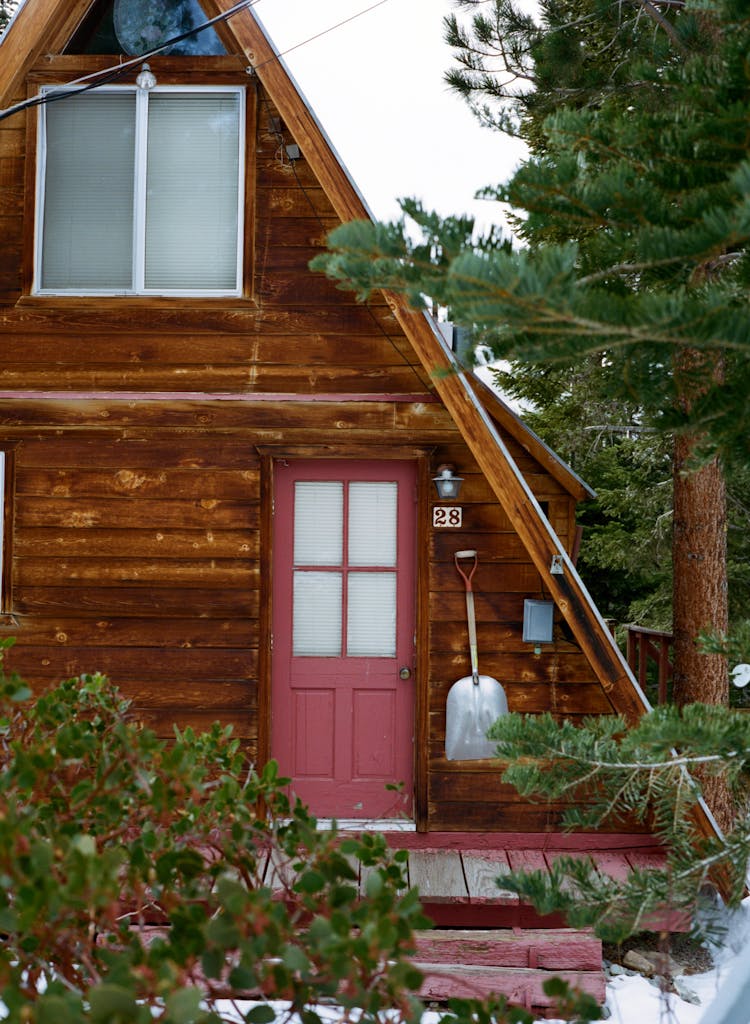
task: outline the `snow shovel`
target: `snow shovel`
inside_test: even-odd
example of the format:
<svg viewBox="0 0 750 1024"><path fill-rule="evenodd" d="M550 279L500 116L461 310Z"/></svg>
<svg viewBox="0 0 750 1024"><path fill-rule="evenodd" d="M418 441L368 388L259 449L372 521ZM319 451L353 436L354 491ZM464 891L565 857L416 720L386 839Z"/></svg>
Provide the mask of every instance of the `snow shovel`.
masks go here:
<svg viewBox="0 0 750 1024"><path fill-rule="evenodd" d="M466 585L466 601L472 674L459 680L452 685L448 693L446 709L446 732L445 751L447 760L472 760L494 756L496 744L486 738L487 731L496 719L508 713L507 699L501 684L493 678L485 675L479 675L473 590L471 581L477 566L477 552L472 549L455 552L454 558L456 567ZM460 563L469 559L474 559L467 575Z"/></svg>

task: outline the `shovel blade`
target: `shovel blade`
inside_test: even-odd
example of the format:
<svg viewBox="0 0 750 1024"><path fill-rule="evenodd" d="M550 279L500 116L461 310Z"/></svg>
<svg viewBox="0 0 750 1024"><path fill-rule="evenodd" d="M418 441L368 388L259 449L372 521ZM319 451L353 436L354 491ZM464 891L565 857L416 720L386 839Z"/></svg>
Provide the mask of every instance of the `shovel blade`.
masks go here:
<svg viewBox="0 0 750 1024"><path fill-rule="evenodd" d="M508 713L507 699L501 684L492 677L480 675L476 684L471 676L464 677L452 685L447 697L446 712L446 734L445 751L447 760L472 760L495 756L495 742L487 739L486 733L496 719Z"/></svg>

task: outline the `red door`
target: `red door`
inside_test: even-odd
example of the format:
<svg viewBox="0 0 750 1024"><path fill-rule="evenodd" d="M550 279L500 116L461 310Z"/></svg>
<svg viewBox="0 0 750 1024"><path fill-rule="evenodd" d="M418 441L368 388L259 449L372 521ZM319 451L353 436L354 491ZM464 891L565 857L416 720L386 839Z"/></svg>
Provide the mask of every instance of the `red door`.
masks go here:
<svg viewBox="0 0 750 1024"><path fill-rule="evenodd" d="M366 818L413 813L414 633L416 471L412 463L321 461L275 464L273 619L272 750L283 774L293 778L292 790L319 816ZM387 783L403 783L400 792L385 790Z"/></svg>

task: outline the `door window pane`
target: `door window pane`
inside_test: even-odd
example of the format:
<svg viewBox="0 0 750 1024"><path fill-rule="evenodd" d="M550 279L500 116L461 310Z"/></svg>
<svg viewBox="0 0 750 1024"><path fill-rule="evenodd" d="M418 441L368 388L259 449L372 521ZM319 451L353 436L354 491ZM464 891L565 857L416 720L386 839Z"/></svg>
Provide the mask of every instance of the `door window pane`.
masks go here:
<svg viewBox="0 0 750 1024"><path fill-rule="evenodd" d="M351 482L349 492L349 510L348 523L349 529L348 556L349 564L355 566L395 566L397 550L397 509L398 485L394 482Z"/></svg>
<svg viewBox="0 0 750 1024"><path fill-rule="evenodd" d="M343 484L339 482L296 481L295 487L294 532L294 565L321 565L336 566L341 565L343 550Z"/></svg>
<svg viewBox="0 0 750 1024"><path fill-rule="evenodd" d="M294 571L293 617L293 652L295 656L339 656L341 651L342 591L342 573Z"/></svg>
<svg viewBox="0 0 750 1024"><path fill-rule="evenodd" d="M396 573L352 573L348 574L347 653L352 656L396 657Z"/></svg>

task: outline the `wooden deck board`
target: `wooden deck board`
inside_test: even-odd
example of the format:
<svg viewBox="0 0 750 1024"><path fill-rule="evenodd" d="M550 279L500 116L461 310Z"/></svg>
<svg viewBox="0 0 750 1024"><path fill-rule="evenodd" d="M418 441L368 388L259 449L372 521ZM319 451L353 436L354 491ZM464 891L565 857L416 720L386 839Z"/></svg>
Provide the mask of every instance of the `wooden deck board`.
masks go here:
<svg viewBox="0 0 750 1024"><path fill-rule="evenodd" d="M539 871L548 872L548 865L542 850L532 849L522 849L518 850L509 850L508 855L510 866L513 871Z"/></svg>
<svg viewBox="0 0 750 1024"><path fill-rule="evenodd" d="M524 847L516 834L473 835L461 833L462 844L456 844L456 834L426 834L405 833L388 835L390 847L407 849L409 885L418 888L425 911L437 927L466 928L529 928L558 929L566 925L559 914L542 916L508 889L503 889L501 882L503 874L519 870L548 872L556 859L562 856L591 859L601 873L619 881L623 880L632 866L653 867L663 866L665 854L649 836L631 836L596 837L590 849L579 840L575 843L560 842L570 837L543 834L528 837L529 841ZM686 928L685 920L675 922L680 931ZM624 841L632 838L631 847Z"/></svg>
<svg viewBox="0 0 750 1024"><path fill-rule="evenodd" d="M461 854L469 898L472 903L499 902L518 903L519 896L498 884L498 879L510 872L510 864L506 850L464 850Z"/></svg>
<svg viewBox="0 0 750 1024"><path fill-rule="evenodd" d="M626 880L630 870L630 866L626 852L602 851L596 855L595 860L598 870L603 874L608 876L616 882L621 882ZM662 864L664 860L664 855L658 855Z"/></svg>
<svg viewBox="0 0 750 1024"><path fill-rule="evenodd" d="M625 853L626 859L630 867L641 869L658 869L664 867L665 859L665 855L657 851L645 850L632 850Z"/></svg>
<svg viewBox="0 0 750 1024"><path fill-rule="evenodd" d="M430 902L447 902L468 901L469 895L464 876L460 852L451 850L416 850L409 853L409 879L411 887L417 887L423 899Z"/></svg>

